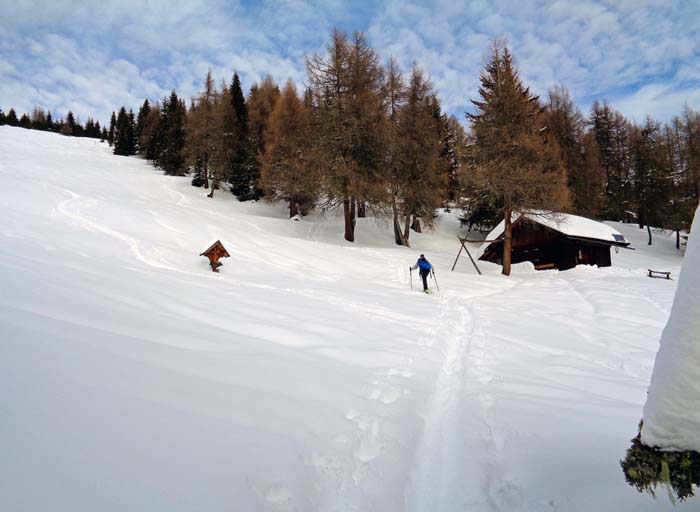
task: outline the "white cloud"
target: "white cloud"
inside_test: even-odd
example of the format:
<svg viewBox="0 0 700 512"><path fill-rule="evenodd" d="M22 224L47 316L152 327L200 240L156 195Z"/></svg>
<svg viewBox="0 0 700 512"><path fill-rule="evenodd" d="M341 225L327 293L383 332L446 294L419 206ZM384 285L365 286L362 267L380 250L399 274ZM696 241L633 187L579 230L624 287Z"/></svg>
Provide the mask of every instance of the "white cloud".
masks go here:
<svg viewBox="0 0 700 512"><path fill-rule="evenodd" d="M281 82L290 77L301 87L305 79L303 55L322 50L332 26L364 29L384 60L393 54L406 70L416 60L431 77L448 111L461 117L477 93L478 76L491 40L505 35L513 49L524 81L542 95L554 83L565 83L582 102L605 96L636 115L643 111L665 120L679 111L685 101L700 108L696 91L700 83L700 48L697 42L700 24L696 2L656 0L611 1L603 0L560 1L533 0L469 1L435 0L431 2L388 0L379 5L327 0L267 0L248 7L236 0L127 0L97 3L78 0L5 0L0 28L0 107L29 111L36 102L61 114L71 107L83 118L91 115L105 121L112 108L124 104L135 108L145 97L160 98L174 88L187 99L198 91L208 68L212 68L218 82L229 82L234 69L240 72L245 87L268 73Z"/></svg>

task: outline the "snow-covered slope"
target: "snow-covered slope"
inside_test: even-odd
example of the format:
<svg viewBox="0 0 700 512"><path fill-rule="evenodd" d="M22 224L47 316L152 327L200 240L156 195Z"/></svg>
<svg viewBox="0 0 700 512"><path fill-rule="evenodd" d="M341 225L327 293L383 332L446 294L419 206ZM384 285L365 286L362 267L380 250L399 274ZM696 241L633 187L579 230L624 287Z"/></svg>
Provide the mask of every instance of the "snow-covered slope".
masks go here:
<svg viewBox="0 0 700 512"><path fill-rule="evenodd" d="M614 225L638 250L620 250L607 270L582 267L564 273L523 271L504 279L495 265L482 264L485 276L477 276L465 258L449 273L457 249L458 219L446 213L435 233L413 236L413 249L395 247L388 224L360 218L355 246L342 241L341 221L333 213L289 221L282 207L237 202L227 193L209 200L185 178L164 177L139 158L116 157L100 142L0 126L0 511L219 511L223 510L322 511L630 511L673 510L672 504L642 496L625 484L619 465L640 414L662 328L668 317L676 282L645 278L646 267L677 272L681 261L670 237L658 236L650 249L634 226ZM408 268L422 251L436 267L441 293L429 296L410 290ZM219 238L232 255L216 275L199 253Z"/></svg>
<svg viewBox="0 0 700 512"><path fill-rule="evenodd" d="M648 398L644 410L644 423L642 431L642 440L646 445L667 449L700 451L700 253L700 208L696 213L689 243L679 280L679 284L668 323L663 332L660 349L657 355Z"/></svg>

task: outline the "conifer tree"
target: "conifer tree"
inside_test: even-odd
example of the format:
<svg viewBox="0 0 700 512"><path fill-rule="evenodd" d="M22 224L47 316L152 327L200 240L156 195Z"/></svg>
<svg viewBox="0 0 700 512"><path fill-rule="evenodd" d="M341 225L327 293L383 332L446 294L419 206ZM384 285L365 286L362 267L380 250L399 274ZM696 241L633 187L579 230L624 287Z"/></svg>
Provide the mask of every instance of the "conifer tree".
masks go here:
<svg viewBox="0 0 700 512"><path fill-rule="evenodd" d="M216 112L217 93L215 87L211 70L209 70L204 83L204 89L193 103L187 116L188 132L188 165L192 166L195 172L192 182L193 186L202 186L207 190L209 186L209 170L213 146L216 140L213 132L216 124L215 116Z"/></svg>
<svg viewBox="0 0 700 512"><path fill-rule="evenodd" d="M477 110L475 114L468 114L474 134L474 170L482 186L503 205L504 237L502 263L504 275L511 275L512 213L537 209L551 211L559 211L566 206L568 199L565 170L560 159L560 153L555 140L546 131L539 99L530 92L522 83L515 68L510 51L503 45L496 43L492 48L489 59L480 77L480 100L472 100Z"/></svg>
<svg viewBox="0 0 700 512"><path fill-rule="evenodd" d="M269 118L278 98L280 94L279 88L271 76L267 75L259 84L255 84L251 87L247 102L249 120L251 159L252 165L255 167L251 173L255 176L259 176L262 168L262 159L265 152L266 144L266 137ZM257 187L256 196L261 194L260 187Z"/></svg>
<svg viewBox="0 0 700 512"><path fill-rule="evenodd" d="M15 111L14 108L10 108L6 118L6 124L10 126L17 126L20 124Z"/></svg>
<svg viewBox="0 0 700 512"><path fill-rule="evenodd" d="M234 73L229 92L230 100L233 113L233 136L231 142L231 165L229 179L231 186L231 192L241 201L255 199L258 195L257 191L258 171L252 160L248 119L248 110L238 74Z"/></svg>
<svg viewBox="0 0 700 512"><path fill-rule="evenodd" d="M606 189L605 214L608 219L621 220L625 218L631 204L633 189L630 171L631 167L630 154L630 133L629 124L622 114L618 112L605 103L594 102L591 113L590 120L597 145L600 163L606 174Z"/></svg>
<svg viewBox="0 0 700 512"><path fill-rule="evenodd" d="M19 126L23 128L30 129L32 128L32 124L31 120L27 114L23 114L19 121Z"/></svg>
<svg viewBox="0 0 700 512"><path fill-rule="evenodd" d="M56 129L55 128L51 112L49 110L46 117L46 129L49 131L53 131Z"/></svg>
<svg viewBox="0 0 700 512"><path fill-rule="evenodd" d="M75 135L77 130L76 126L76 122L73 114L72 111L68 111L68 113L66 117L66 125L67 129L66 134L69 135L73 136Z"/></svg>
<svg viewBox="0 0 700 512"><path fill-rule="evenodd" d="M2 111L4 110L0 109L0 126L6 124L6 114Z"/></svg>
<svg viewBox="0 0 700 512"><path fill-rule="evenodd" d="M395 240L396 245L406 245L400 220L402 174L403 170L402 155L402 149L399 139L399 113L405 101L406 95L406 89L403 77L395 60L392 56L387 64L386 79L383 86L383 92L386 118L385 137L387 182L389 190L389 200L392 212L392 221Z"/></svg>
<svg viewBox="0 0 700 512"><path fill-rule="evenodd" d="M660 130L659 124L648 118L643 128L634 127L632 143L632 147L634 162L634 184L638 223L640 228L646 226L648 234L648 244L652 245L652 237L651 226L663 226L664 206L669 202L669 191L670 185L668 165L668 161L663 153L659 148Z"/></svg>
<svg viewBox="0 0 700 512"><path fill-rule="evenodd" d="M142 137L147 118L151 110L150 105L148 99L145 99L142 105L139 110L136 122L135 133L135 143L137 152L143 154L143 149L141 146Z"/></svg>
<svg viewBox="0 0 700 512"><path fill-rule="evenodd" d="M351 41L342 31L334 30L326 55L315 55L307 59L307 71L317 110L319 155L324 167L324 181L329 207L343 204L345 240L353 242L355 237L356 199L373 204L376 197L385 197L385 191L381 178L384 162L383 134L384 112L382 100L383 70L374 51L361 33L354 33Z"/></svg>
<svg viewBox="0 0 700 512"><path fill-rule="evenodd" d="M161 122L162 137L158 156L156 160L157 164L169 175L182 175L186 172L185 161L185 148L186 140L185 123L186 109L173 89L169 98L164 100L162 109Z"/></svg>
<svg viewBox="0 0 700 512"><path fill-rule="evenodd" d="M114 111L113 111L111 116L109 129L108 133L108 137L107 139L110 146L114 145L114 139L115 133L117 126L117 121L116 116Z"/></svg>
<svg viewBox="0 0 700 512"><path fill-rule="evenodd" d="M313 206L318 196L319 184L318 168L312 145L312 113L299 97L293 83L289 80L278 98L270 117L267 132L267 140L266 151L263 158L262 182L271 199L286 201L289 205L289 216L293 217L299 213L304 214Z"/></svg>
<svg viewBox="0 0 700 512"><path fill-rule="evenodd" d="M398 156L400 172L398 176L402 202L402 214L404 218L403 244L409 246L410 228L420 232L420 219L431 227L436 217L436 210L442 202L446 175L441 165L445 163L441 158L444 137L440 125L442 116L434 114L440 111L439 103L436 107L432 84L426 80L421 69L414 64L406 89L406 101L399 109L397 130L399 152Z"/></svg>

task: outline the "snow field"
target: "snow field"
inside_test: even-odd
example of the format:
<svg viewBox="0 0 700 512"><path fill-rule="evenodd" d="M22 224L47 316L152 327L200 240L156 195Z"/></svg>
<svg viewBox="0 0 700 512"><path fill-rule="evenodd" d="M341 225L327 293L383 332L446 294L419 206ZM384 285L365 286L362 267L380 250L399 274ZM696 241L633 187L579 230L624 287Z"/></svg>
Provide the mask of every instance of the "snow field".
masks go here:
<svg viewBox="0 0 700 512"><path fill-rule="evenodd" d="M359 218L356 245L344 243L338 215L316 213L298 222L287 220L282 206L236 202L227 192L208 199L185 178L165 177L137 158L114 157L104 143L0 126L0 213L0 414L0 510L93 510L434 511L673 510L672 504L642 496L626 485L618 465L639 420L661 331L669 315L676 282L644 278L646 267L678 273L680 262L671 237L658 234L651 249L644 245L646 234L629 225L614 224L638 250L613 253L613 268L579 268L563 273L519 269L511 279L500 277L498 267L481 262L485 276L476 275L464 254L453 274L449 271L458 249L458 219L445 213L436 232L413 236L412 249L394 247L389 224ZM409 291L409 267L422 251L435 266L442 292L431 296ZM198 254L219 238L231 254L217 275Z"/></svg>

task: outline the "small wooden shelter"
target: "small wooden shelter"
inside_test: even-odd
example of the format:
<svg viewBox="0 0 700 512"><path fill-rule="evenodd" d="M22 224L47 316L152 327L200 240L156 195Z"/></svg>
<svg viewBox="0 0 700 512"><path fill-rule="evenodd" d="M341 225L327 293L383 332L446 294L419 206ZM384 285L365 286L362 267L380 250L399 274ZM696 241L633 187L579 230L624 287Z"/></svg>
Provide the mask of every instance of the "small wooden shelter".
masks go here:
<svg viewBox="0 0 700 512"><path fill-rule="evenodd" d="M218 268L223 265L219 260L220 258L225 257L230 257L230 255L225 248L221 242L218 240L202 253L200 255L208 258L213 272L219 272Z"/></svg>
<svg viewBox="0 0 700 512"><path fill-rule="evenodd" d="M579 216L559 213L544 214L540 213L515 214L512 226L512 264L531 261L537 270L555 269L566 270L582 264L606 267L611 265L610 247L626 247L630 244L617 230L605 224ZM501 264L504 240L504 221L489 234L481 251L480 260Z"/></svg>

